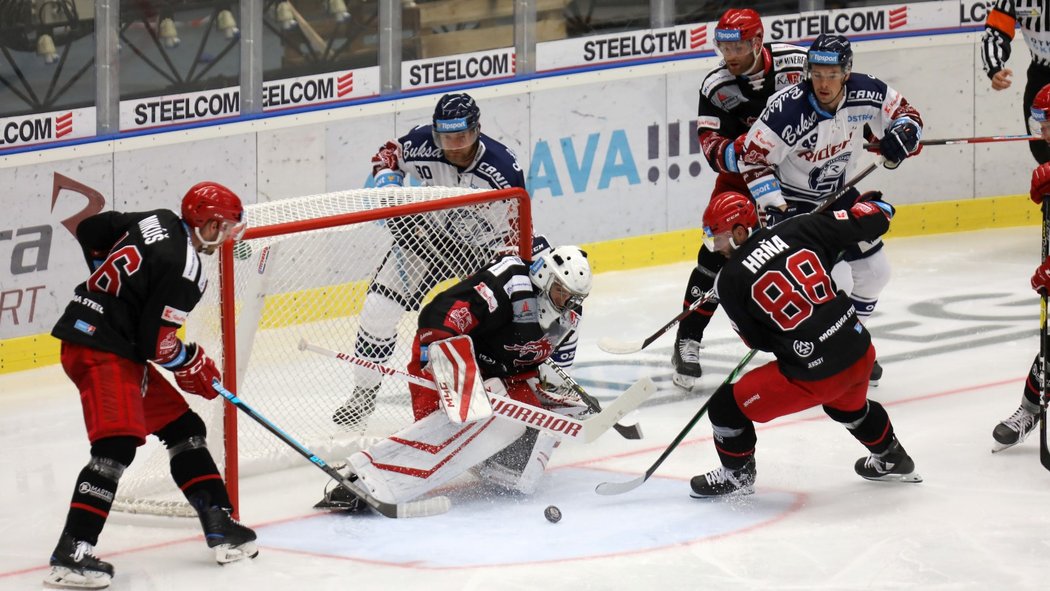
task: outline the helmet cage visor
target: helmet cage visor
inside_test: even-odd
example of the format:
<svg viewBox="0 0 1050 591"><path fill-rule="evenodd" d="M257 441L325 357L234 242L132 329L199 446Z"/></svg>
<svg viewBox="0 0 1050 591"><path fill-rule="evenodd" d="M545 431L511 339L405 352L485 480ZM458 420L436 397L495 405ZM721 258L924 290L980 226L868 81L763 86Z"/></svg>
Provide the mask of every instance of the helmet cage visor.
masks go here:
<svg viewBox="0 0 1050 591"><path fill-rule="evenodd" d="M194 230L201 243L206 246L212 246L220 244L228 240L238 241L242 238L247 226L246 214L242 214L240 221L220 218L212 218L216 221L221 221L219 231L215 239L210 241L203 238L200 227L195 227Z"/></svg>

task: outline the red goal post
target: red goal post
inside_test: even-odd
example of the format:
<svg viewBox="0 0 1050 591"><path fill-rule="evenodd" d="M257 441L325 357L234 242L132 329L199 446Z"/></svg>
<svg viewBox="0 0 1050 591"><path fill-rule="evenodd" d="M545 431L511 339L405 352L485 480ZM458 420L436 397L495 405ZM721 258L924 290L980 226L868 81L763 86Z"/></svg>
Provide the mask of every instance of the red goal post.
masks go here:
<svg viewBox="0 0 1050 591"><path fill-rule="evenodd" d="M302 197L246 206L249 227L239 243L222 245L217 262L209 259L211 288L188 319L187 339L201 343L212 358L221 359L225 385L328 463L338 464L365 439L386 436L412 421L407 387L398 380L381 380L375 409L366 426L354 430L335 424L330 417L362 378L342 365L295 347L301 338L339 350L352 351L362 322L372 331L376 323L366 318L377 309L390 316L390 306L366 309L368 292L380 267L396 267L395 279L409 286L392 296L413 308L399 317L386 364L402 370L408 362L419 307L440 290L478 270L497 253L514 252L527 259L531 256L532 224L529 195L523 189L487 190L441 187L382 187ZM215 401L190 401L209 427L209 447L224 472L235 508L239 500L239 480L244 476L302 465L302 456L251 422L238 424L236 407ZM167 455L162 448L139 456L122 480L115 508L127 512L187 516L196 516L177 494L167 475ZM412 282L439 268L436 281L423 280L421 286ZM413 301L413 292L425 297Z"/></svg>

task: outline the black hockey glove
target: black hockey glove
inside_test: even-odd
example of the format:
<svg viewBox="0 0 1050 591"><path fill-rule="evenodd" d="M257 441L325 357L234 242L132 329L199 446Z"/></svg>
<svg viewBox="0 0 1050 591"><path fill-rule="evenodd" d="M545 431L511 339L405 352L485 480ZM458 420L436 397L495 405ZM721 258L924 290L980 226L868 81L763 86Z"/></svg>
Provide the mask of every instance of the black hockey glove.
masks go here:
<svg viewBox="0 0 1050 591"><path fill-rule="evenodd" d="M766 228L770 228L791 217L795 216L798 212L797 207L789 205L783 210L776 207L770 207L764 210L764 222L763 226Z"/></svg>
<svg viewBox="0 0 1050 591"><path fill-rule="evenodd" d="M920 132L918 126L908 120L902 120L895 123L888 128L880 141L879 150L882 156L886 158L885 167L891 169L896 168L905 159L918 149Z"/></svg>

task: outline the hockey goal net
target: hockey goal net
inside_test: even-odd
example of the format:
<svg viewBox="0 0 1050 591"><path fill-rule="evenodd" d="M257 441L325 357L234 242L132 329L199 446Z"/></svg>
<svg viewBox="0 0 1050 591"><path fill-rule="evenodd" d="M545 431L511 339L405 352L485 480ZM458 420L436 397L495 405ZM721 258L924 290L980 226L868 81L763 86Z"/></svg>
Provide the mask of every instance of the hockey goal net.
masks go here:
<svg viewBox="0 0 1050 591"><path fill-rule="evenodd" d="M221 358L226 386L273 423L329 463L338 463L365 438L387 436L412 421L409 391L403 380L379 376L338 360L300 349L301 340L353 355L363 320L367 329L396 324L396 335L383 340L384 350L371 358L391 367L404 370L409 360L420 306L455 281L473 273L498 254L512 252L528 258L531 250L531 218L528 194L520 189L492 191L439 187L398 187L344 191L246 206L249 226L241 243L226 246L220 257L202 257L209 268L209 289L188 319L186 340L199 342L218 363ZM300 465L306 460L251 419L237 420L237 409L220 398L209 402L190 395L186 398L207 423L209 448L227 479L235 505L239 477ZM166 450L153 437L122 478L114 508L120 511L178 516L196 516L170 480ZM332 417L364 381L375 388L375 408L362 425L338 424ZM366 305L366 294L381 287L385 301Z"/></svg>

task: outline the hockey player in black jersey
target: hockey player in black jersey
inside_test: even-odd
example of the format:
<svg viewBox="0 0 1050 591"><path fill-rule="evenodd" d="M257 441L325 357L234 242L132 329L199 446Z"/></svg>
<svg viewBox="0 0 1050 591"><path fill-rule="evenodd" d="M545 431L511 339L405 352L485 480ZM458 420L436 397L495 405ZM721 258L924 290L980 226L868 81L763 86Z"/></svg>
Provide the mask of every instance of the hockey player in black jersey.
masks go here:
<svg viewBox="0 0 1050 591"><path fill-rule="evenodd" d="M758 13L754 10L732 8L724 13L716 26L715 35L716 47L724 59L723 63L706 75L700 86L697 125L699 143L709 165L718 175L711 196L728 191L747 193L747 185L740 174L739 163L744 137L773 93L802 81L807 55L802 48L784 43L763 43L763 26ZM702 372L700 361L700 346L705 330L717 308L717 302L709 301L684 318L679 325L672 360L675 371L672 381L682 388L691 389ZM692 271L685 292L683 309L687 309L712 287L714 278L724 261L723 257L708 250L701 244L697 254L697 265Z"/></svg>
<svg viewBox="0 0 1050 591"><path fill-rule="evenodd" d="M176 333L207 287L198 253L211 254L226 240L236 239L245 228L241 200L226 187L209 181L193 186L182 200L182 217L166 209L133 213L106 212L82 220L75 231L92 274L75 289L73 298L51 333L61 341L61 364L80 392L91 457L79 475L59 541L50 559L51 569L44 582L56 588L106 588L114 573L112 565L96 558L92 551L106 522L121 475L149 434L157 436L169 450L171 476L199 515L205 538L220 564L257 556L254 532L231 518L232 507L226 488L206 445L205 423L189 407L180 393L158 372L158 366L172 372L179 389L211 400L217 396L211 381L221 378L217 367L198 344L182 342Z"/></svg>
<svg viewBox="0 0 1050 591"><path fill-rule="evenodd" d="M726 383L712 395L709 410L720 467L691 479L692 495L698 498L752 493L756 474L755 449L757 438L754 425L820 405L828 416L845 426L871 454L856 461L855 472L869 480L921 481L912 461L897 439L887 413L878 402L867 400L868 382L876 351L849 298L835 287L829 272L843 249L860 240L871 240L885 233L895 210L876 193L873 200L857 202L851 209L797 216L768 229L758 229L758 216L752 199L731 191L713 198L703 214L706 246L728 260L716 279L717 294L738 335L751 347L772 353L777 359L747 373L735 384Z"/></svg>
<svg viewBox="0 0 1050 591"><path fill-rule="evenodd" d="M517 256L505 256L438 295L421 310L409 373L434 381L438 390L411 385L415 422L348 459L351 478L382 502L401 503L415 499L471 469L480 478L503 489L529 494L536 490L557 441L553 435L493 415L486 393L495 393L518 402L562 414L579 415L587 408L577 397L558 397L538 385L538 368L577 327L583 302L591 290L591 271L585 252L574 246L560 246L527 263ZM325 500L346 498L335 489Z"/></svg>

